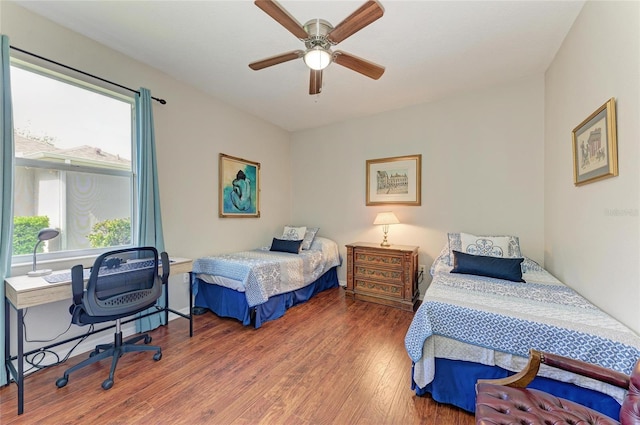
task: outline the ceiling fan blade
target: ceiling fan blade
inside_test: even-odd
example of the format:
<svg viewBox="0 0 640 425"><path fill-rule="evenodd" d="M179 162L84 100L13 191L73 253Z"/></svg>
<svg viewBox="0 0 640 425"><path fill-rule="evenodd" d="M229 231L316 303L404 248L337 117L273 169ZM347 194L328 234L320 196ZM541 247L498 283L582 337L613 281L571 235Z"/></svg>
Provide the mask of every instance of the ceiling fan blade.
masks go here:
<svg viewBox="0 0 640 425"><path fill-rule="evenodd" d="M322 84L323 70L316 70L310 69L310 75L309 94L312 95L319 94L322 89Z"/></svg>
<svg viewBox="0 0 640 425"><path fill-rule="evenodd" d="M300 23L287 12L283 7L273 0L255 0L254 4L279 23L286 29L299 39L304 39L308 38L308 35Z"/></svg>
<svg viewBox="0 0 640 425"><path fill-rule="evenodd" d="M374 0L369 0L353 13L336 26L328 33L327 37L330 42L337 44L383 16L384 10L380 4Z"/></svg>
<svg viewBox="0 0 640 425"><path fill-rule="evenodd" d="M292 60L297 59L303 56L304 52L301 50L296 50L264 59L250 63L249 67L254 70L258 70Z"/></svg>
<svg viewBox="0 0 640 425"><path fill-rule="evenodd" d="M385 68L372 62L341 51L336 51L334 54L333 61L338 64L376 80L380 78L385 71Z"/></svg>

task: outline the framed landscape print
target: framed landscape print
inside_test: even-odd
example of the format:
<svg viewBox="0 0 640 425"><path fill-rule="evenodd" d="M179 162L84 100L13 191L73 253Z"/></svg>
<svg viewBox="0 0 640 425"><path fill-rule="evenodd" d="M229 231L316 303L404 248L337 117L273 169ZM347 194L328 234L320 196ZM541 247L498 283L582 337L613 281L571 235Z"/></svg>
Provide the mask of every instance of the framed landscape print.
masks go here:
<svg viewBox="0 0 640 425"><path fill-rule="evenodd" d="M416 155L366 160L366 206L394 204L398 205L421 206L421 154Z"/></svg>
<svg viewBox="0 0 640 425"><path fill-rule="evenodd" d="M260 217L259 203L260 189L260 163L254 162L220 153L219 158L219 217Z"/></svg>
<svg viewBox="0 0 640 425"><path fill-rule="evenodd" d="M575 128L572 133L572 141L574 172L574 184L577 186L596 181L601 179L618 175L617 141L616 128L615 99L611 98Z"/></svg>

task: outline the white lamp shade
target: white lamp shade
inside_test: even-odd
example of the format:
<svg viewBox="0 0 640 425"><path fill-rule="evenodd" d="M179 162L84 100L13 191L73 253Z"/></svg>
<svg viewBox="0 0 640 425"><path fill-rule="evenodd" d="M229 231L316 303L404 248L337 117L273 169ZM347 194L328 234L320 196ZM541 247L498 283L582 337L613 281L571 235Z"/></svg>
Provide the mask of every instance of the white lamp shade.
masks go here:
<svg viewBox="0 0 640 425"><path fill-rule="evenodd" d="M307 50L304 55L304 61L306 65L310 68L314 70L322 70L326 68L331 62L331 54L326 50L320 47L315 47L315 48Z"/></svg>
<svg viewBox="0 0 640 425"><path fill-rule="evenodd" d="M373 223L375 225L381 225L398 224L400 223L398 219L394 213L392 212L382 212L378 213Z"/></svg>

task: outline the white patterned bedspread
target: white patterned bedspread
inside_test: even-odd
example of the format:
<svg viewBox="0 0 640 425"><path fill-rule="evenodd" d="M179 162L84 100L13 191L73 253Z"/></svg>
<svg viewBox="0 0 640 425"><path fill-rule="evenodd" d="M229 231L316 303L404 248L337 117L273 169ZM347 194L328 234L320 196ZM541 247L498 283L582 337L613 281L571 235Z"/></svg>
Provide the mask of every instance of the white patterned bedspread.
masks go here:
<svg viewBox="0 0 640 425"><path fill-rule="evenodd" d="M252 307L266 302L271 296L288 292L301 288L316 280L332 267L340 265L340 258L337 244L332 240L316 236L309 250L304 250L296 254L269 251L269 247L261 248L253 250L200 258L193 262L193 271L195 275L202 274L215 275L241 282L249 306ZM198 290L196 285L193 290Z"/></svg>
<svg viewBox="0 0 640 425"><path fill-rule="evenodd" d="M432 268L433 281L426 293L422 304L416 313L405 338L405 347L414 364L414 381L421 389L432 381L435 374L434 356L498 366L511 371L518 371L525 365L530 348L575 358L629 374L640 356L640 337L619 322L596 307L531 260L525 258L526 271L523 275L526 284L470 275L448 273L452 268L438 259ZM541 375L600 391L621 400L625 391L596 381L544 366Z"/></svg>

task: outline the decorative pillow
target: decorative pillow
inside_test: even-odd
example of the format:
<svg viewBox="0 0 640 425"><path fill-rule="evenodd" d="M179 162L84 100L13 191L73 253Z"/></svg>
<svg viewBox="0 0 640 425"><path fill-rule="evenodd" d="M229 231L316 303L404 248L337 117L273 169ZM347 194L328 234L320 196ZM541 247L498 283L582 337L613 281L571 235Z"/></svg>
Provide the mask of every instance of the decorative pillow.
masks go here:
<svg viewBox="0 0 640 425"><path fill-rule="evenodd" d="M469 254L504 258L509 256L509 237L491 237L477 236L465 233L460 233L461 247L461 251Z"/></svg>
<svg viewBox="0 0 640 425"><path fill-rule="evenodd" d="M449 252L449 244L447 243L441 250L439 254L433 262L430 268L430 276L434 276L436 268L438 267L440 263L447 264L445 265L449 266L449 260L448 262Z"/></svg>
<svg viewBox="0 0 640 425"><path fill-rule="evenodd" d="M517 282L525 282L522 278L522 274L521 265L524 259L522 258L503 258L468 254L453 250L454 262L454 267L451 271L451 273L469 274L489 277L507 280Z"/></svg>
<svg viewBox="0 0 640 425"><path fill-rule="evenodd" d="M317 227L307 227L302 244L301 249L304 250L309 250L315 237L319 230L319 228Z"/></svg>
<svg viewBox="0 0 640 425"><path fill-rule="evenodd" d="M537 272L544 271L544 268L541 266L535 261L527 257L524 257L524 260L522 264L522 271L523 273L532 272Z"/></svg>
<svg viewBox="0 0 640 425"><path fill-rule="evenodd" d="M286 240L275 238L274 237L272 243L270 251L274 251L292 253L297 254L300 252L300 248L303 240Z"/></svg>
<svg viewBox="0 0 640 425"><path fill-rule="evenodd" d="M305 226L297 227L289 226L285 226L284 229L283 234L281 239L286 240L298 240L302 241L304 239L307 228Z"/></svg>
<svg viewBox="0 0 640 425"><path fill-rule="evenodd" d="M463 233L448 233L449 245L449 256L446 263L450 266L453 266L453 256L452 252L455 250L474 255L481 255L506 258L521 258L522 256L520 249L518 237L506 235L507 236L479 236Z"/></svg>
<svg viewBox="0 0 640 425"><path fill-rule="evenodd" d="M329 249L333 250L334 248L337 249L337 244L333 241L327 238L322 237L320 236L316 236L313 240L310 250L319 250L324 252L325 250Z"/></svg>

